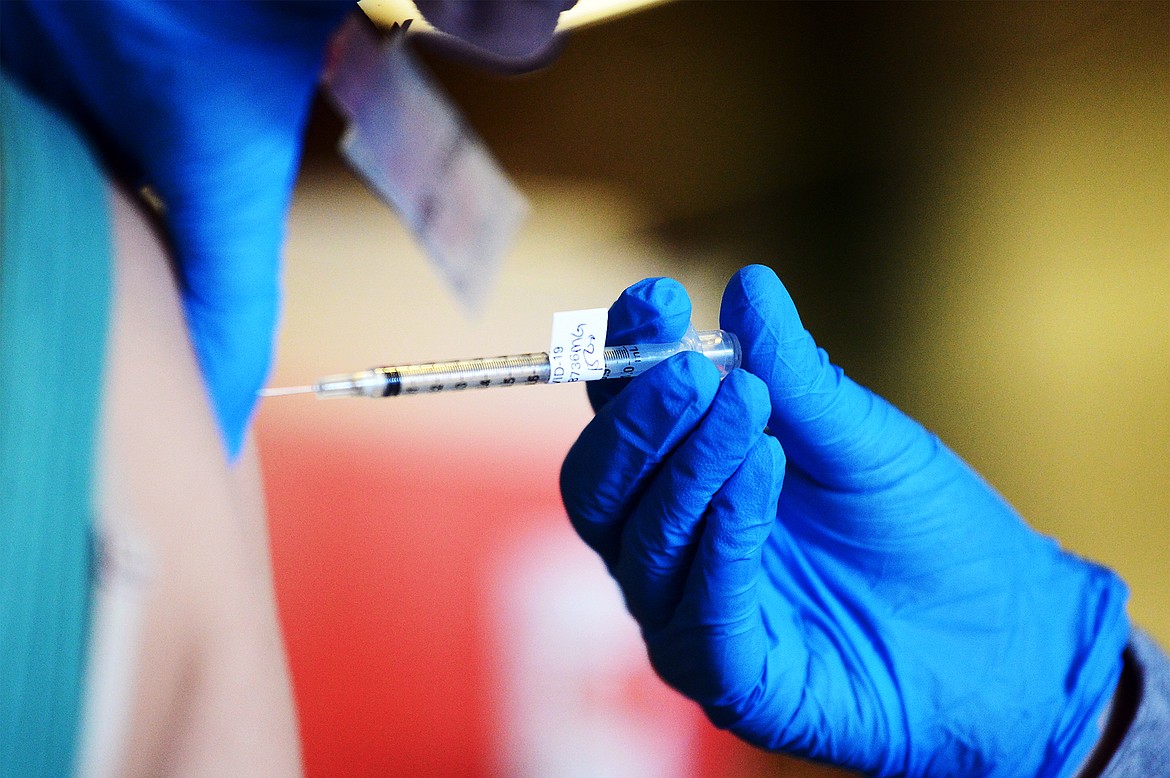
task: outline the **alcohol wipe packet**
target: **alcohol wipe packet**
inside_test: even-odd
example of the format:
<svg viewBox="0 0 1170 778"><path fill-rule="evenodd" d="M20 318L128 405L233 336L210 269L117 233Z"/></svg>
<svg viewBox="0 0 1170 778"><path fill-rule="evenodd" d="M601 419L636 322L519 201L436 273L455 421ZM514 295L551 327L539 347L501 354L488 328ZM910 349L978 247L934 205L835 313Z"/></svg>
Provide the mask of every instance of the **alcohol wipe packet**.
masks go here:
<svg viewBox="0 0 1170 778"><path fill-rule="evenodd" d="M340 152L380 198L399 213L455 295L472 314L481 309L504 256L528 212L528 201L503 171L486 146L411 51L405 27L396 25L385 40L360 10L350 15L332 39L322 80L331 99L348 123L340 143Z"/></svg>

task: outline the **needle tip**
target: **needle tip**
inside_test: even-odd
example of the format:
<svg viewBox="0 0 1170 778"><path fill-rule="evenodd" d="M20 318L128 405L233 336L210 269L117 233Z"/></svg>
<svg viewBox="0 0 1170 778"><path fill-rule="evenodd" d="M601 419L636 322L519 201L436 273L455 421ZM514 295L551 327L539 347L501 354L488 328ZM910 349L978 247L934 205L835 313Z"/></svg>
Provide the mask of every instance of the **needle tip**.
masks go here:
<svg viewBox="0 0 1170 778"><path fill-rule="evenodd" d="M258 391L258 396L265 397L280 396L298 394L309 393L314 391L314 386L308 386L278 387L272 387L264 388Z"/></svg>

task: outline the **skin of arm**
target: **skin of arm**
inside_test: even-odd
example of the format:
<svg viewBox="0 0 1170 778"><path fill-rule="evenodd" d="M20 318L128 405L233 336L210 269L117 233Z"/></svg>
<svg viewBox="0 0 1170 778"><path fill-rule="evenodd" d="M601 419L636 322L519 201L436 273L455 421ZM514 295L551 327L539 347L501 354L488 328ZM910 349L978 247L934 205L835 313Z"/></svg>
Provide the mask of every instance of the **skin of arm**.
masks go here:
<svg viewBox="0 0 1170 778"><path fill-rule="evenodd" d="M148 213L129 195L112 184L110 193L115 249L115 287L98 456L98 514L106 540L129 540L144 551L150 568L144 586L135 656L128 656L129 705L121 743L112 744L120 775L297 775L301 770L297 723L273 591L263 496L254 445L249 442L233 466L227 462L184 321L172 261Z"/></svg>

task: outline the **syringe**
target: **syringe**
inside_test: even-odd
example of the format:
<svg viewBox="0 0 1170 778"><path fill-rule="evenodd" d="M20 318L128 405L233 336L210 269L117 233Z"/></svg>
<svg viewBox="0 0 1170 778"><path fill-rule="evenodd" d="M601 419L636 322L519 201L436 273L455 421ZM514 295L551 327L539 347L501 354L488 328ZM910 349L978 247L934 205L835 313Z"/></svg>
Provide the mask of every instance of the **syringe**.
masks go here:
<svg viewBox="0 0 1170 778"><path fill-rule="evenodd" d="M262 389L260 396L312 393L321 398L360 397L387 397L497 387L531 385L554 382L572 382L572 378L562 381L553 381L553 368L547 351L516 355L377 367L354 373L323 377L312 385ZM669 357L683 351L696 351L708 357L723 376L741 365L741 347L734 333L721 330L697 331L690 329L679 342L606 347L603 352L604 370L599 379L635 377Z"/></svg>

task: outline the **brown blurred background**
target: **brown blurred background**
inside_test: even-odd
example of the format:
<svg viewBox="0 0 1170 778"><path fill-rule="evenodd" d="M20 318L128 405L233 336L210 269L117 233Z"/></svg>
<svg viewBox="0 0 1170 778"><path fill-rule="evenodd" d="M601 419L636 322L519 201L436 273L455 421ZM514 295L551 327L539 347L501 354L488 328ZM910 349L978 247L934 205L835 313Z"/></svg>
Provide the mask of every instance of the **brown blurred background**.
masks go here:
<svg viewBox="0 0 1170 778"><path fill-rule="evenodd" d="M1113 567L1130 583L1132 619L1170 644L1170 3L861 3L679 2L572 31L552 65L529 75L506 78L423 53L426 61L532 202L533 210L480 318L468 318L450 298L396 218L365 191L332 152L340 125L323 105L316 111L290 229L284 323L275 382L288 384L381 363L539 350L553 311L607 305L625 286L647 275L674 275L693 292L697 325L714 325L723 282L738 267L755 261L773 266L790 288L809 330L847 372L935 430L1006 495L1032 525L1073 551ZM589 416L577 386L368 402L269 401L260 421L278 581L311 775L654 775L748 776L808 774L804 765L756 753L715 732L654 682L603 571L572 536L555 493L560 459ZM572 640L573 623L592 626Z"/></svg>

